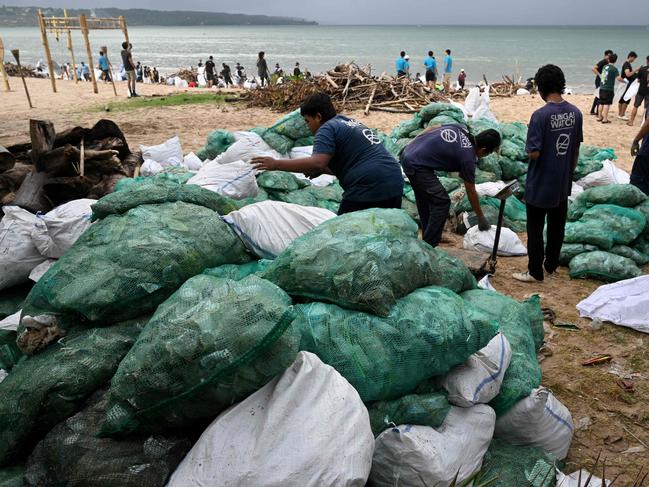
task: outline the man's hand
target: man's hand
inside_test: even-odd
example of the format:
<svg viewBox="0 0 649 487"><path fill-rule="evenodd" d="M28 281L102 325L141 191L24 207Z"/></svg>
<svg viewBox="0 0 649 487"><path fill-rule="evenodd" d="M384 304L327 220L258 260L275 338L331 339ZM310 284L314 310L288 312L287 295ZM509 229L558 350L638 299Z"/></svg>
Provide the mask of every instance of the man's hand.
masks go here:
<svg viewBox="0 0 649 487"><path fill-rule="evenodd" d="M636 157L638 154L640 150L640 148L639 141L635 141L632 143L631 150L631 155L632 157Z"/></svg>
<svg viewBox="0 0 649 487"><path fill-rule="evenodd" d="M478 219L478 227L480 231L487 231L491 230L491 225L488 219L484 216L483 216Z"/></svg>
<svg viewBox="0 0 649 487"><path fill-rule="evenodd" d="M261 170L275 170L279 169L278 161L271 157L255 157L251 159L251 163L256 169Z"/></svg>

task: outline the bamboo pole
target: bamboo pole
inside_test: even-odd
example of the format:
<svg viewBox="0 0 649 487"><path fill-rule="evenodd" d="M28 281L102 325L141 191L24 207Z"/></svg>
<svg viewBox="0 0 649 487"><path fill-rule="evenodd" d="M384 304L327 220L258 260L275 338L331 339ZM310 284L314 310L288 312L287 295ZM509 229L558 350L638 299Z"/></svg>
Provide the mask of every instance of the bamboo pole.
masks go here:
<svg viewBox="0 0 649 487"><path fill-rule="evenodd" d="M49 73L53 91L55 93L57 93L55 76L51 54L48 40L46 27L43 15L41 10L39 9L37 14L38 18L41 35L41 38L44 48L48 64Z"/></svg>
<svg viewBox="0 0 649 487"><path fill-rule="evenodd" d="M89 68L93 85L93 90L96 95L98 93L98 89L91 49L89 38L89 33L86 16L82 13L79 18L80 25L87 53Z"/></svg>
<svg viewBox="0 0 649 487"><path fill-rule="evenodd" d="M126 41L128 43L130 43L127 26L125 18L123 16L119 16L119 22Z"/></svg>
<svg viewBox="0 0 649 487"><path fill-rule="evenodd" d="M73 76L76 84L80 81L77 73L77 69L74 51L73 47L71 29L67 28L67 47L71 54L72 66ZM67 25L67 21L68 17L67 13L67 9L64 9L64 17L66 20L66 27Z"/></svg>
<svg viewBox="0 0 649 487"><path fill-rule="evenodd" d="M34 108L33 107L28 89L24 76L20 62L19 51L18 49L15 49L11 51L16 61L18 68L22 81L28 101L30 108Z"/></svg>
<svg viewBox="0 0 649 487"><path fill-rule="evenodd" d="M4 83L5 91L9 92L10 91L9 79L4 66L4 45L1 37L0 39L0 70L2 74Z"/></svg>
<svg viewBox="0 0 649 487"><path fill-rule="evenodd" d="M113 70L112 65L108 57L107 48L107 46L103 46L102 45L101 50L106 58L109 68L110 78L114 92L114 95L117 96L116 86L115 86Z"/></svg>

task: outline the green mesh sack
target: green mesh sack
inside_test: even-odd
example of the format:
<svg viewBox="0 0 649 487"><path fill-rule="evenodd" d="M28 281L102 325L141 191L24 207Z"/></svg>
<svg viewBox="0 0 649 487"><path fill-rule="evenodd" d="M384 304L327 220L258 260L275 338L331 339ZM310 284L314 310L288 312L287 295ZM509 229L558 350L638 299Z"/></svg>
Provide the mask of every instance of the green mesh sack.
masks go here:
<svg viewBox="0 0 649 487"><path fill-rule="evenodd" d="M228 149L231 145L235 143L235 138L233 134L226 130L215 130L208 135L205 146L195 153L202 160L209 159L213 159Z"/></svg>
<svg viewBox="0 0 649 487"><path fill-rule="evenodd" d="M294 140L311 137L312 134L301 114L299 108L283 117L272 126L271 125L270 130ZM306 144L310 146L314 144Z"/></svg>
<svg viewBox="0 0 649 487"><path fill-rule="evenodd" d="M413 139L415 138L424 132L424 129L420 128L416 130L415 130L408 135L408 138L412 138Z"/></svg>
<svg viewBox="0 0 649 487"><path fill-rule="evenodd" d="M622 245L616 245L609 251L612 253L633 260L638 267L646 265L649 261L649 255L643 253L638 250L628 246Z"/></svg>
<svg viewBox="0 0 649 487"><path fill-rule="evenodd" d="M30 282L14 286L6 289L0 290L0 320L5 318L13 314L22 309L25 299L29 293L34 283L30 281Z"/></svg>
<svg viewBox="0 0 649 487"><path fill-rule="evenodd" d="M109 194L91 206L93 213L93 219L102 219L109 215L119 215L141 205L166 203L180 201L205 207L224 215L236 210L236 206L231 199L196 185L179 184L171 182L159 182L155 184L132 186L120 191Z"/></svg>
<svg viewBox="0 0 649 487"><path fill-rule="evenodd" d="M476 168L475 173L475 184L479 184L487 182L494 182L498 181L497 176L493 173L489 172Z"/></svg>
<svg viewBox="0 0 649 487"><path fill-rule="evenodd" d="M641 204L637 205L634 209L638 211L644 215L647 220L647 225L645 225L645 228L642 235L649 236L649 198L647 198Z"/></svg>
<svg viewBox="0 0 649 487"><path fill-rule="evenodd" d="M263 137L264 133L268 130L266 127L254 127L256 128L251 128L249 131L258 135L261 137Z"/></svg>
<svg viewBox="0 0 649 487"><path fill-rule="evenodd" d="M614 149L610 148L602 148L600 147L582 144L580 147L579 155L582 157L599 161L610 160L616 160L617 158Z"/></svg>
<svg viewBox="0 0 649 487"><path fill-rule="evenodd" d="M398 154L397 159L398 159L405 148L413 139L407 138L400 138L395 142L396 148L397 146Z"/></svg>
<svg viewBox="0 0 649 487"><path fill-rule="evenodd" d="M25 315L64 315L80 317L85 325L112 323L137 316L154 309L177 289L184 281L208 268L230 263L244 263L251 260L243 243L230 227L214 211L201 206L180 202L140 206L120 215L111 215L93 224L77 241L46 273L33 288L26 301L19 333L19 344L23 350L30 349L28 343L40 336L39 331L24 328Z"/></svg>
<svg viewBox="0 0 649 487"><path fill-rule="evenodd" d="M539 448L531 447L514 446L502 440L493 439L484 457L481 478L487 481L495 479L493 483L489 483L489 487L553 487L556 483L556 457L551 453Z"/></svg>
<svg viewBox="0 0 649 487"><path fill-rule="evenodd" d="M278 256L264 273L263 277L273 282L290 294L315 300L331 302L347 308L370 312L382 316L387 316L395 301L418 288L430 285L439 285L457 292L476 287L475 279L463 263L445 252L415 238L404 238L400 235L379 235L342 232L331 235L329 222L337 220L332 219L292 242L283 253Z"/></svg>
<svg viewBox="0 0 649 487"><path fill-rule="evenodd" d="M458 117L462 117L458 119L462 121L464 120L464 115L461 109L452 105L448 103L433 102L427 105L420 110L419 115L424 123L428 123L430 120L443 113L449 115L453 115L453 118Z"/></svg>
<svg viewBox="0 0 649 487"><path fill-rule="evenodd" d="M15 466L11 467L0 469L0 487L25 487L24 476L25 470L23 466Z"/></svg>
<svg viewBox="0 0 649 487"><path fill-rule="evenodd" d="M644 215L638 211L630 208L626 208L614 205L600 204L587 209L577 222L570 222L566 224L564 242L569 243L588 243L599 247L605 250L609 250L616 244L627 245L636 239L643 231L647 221Z"/></svg>
<svg viewBox="0 0 649 487"><path fill-rule="evenodd" d="M203 273L210 276L234 280L238 281L252 274L258 274L264 271L272 262L271 260L263 259L239 265L228 264L217 267L204 270Z"/></svg>
<svg viewBox="0 0 649 487"><path fill-rule="evenodd" d="M649 255L649 238L645 235L641 236L633 242L630 246L637 251L646 255Z"/></svg>
<svg viewBox="0 0 649 487"><path fill-rule="evenodd" d="M395 139L399 139L409 137L410 133L421 128L423 122L419 114L415 114L412 118L405 120L401 122L393 129L391 133L391 137Z"/></svg>
<svg viewBox="0 0 649 487"><path fill-rule="evenodd" d="M489 129L493 129L497 131L502 137L502 134L499 123L494 121L483 118L475 120L471 120L467 122L468 127L471 134L475 136L484 131Z"/></svg>
<svg viewBox="0 0 649 487"><path fill-rule="evenodd" d="M527 138L527 134L528 130L526 124L519 122L510 122L508 123L501 123L499 128L502 136L504 139L515 140L519 143L525 144Z"/></svg>
<svg viewBox="0 0 649 487"><path fill-rule="evenodd" d="M525 144L524 142L505 139L501 143L499 152L503 156L514 161L520 161L527 160L527 154L525 150Z"/></svg>
<svg viewBox="0 0 649 487"><path fill-rule="evenodd" d="M506 200L504 215L509 219L523 222L527 222L527 210L525 204L515 197L511 197ZM490 197L481 197L480 200L481 205L489 205L499 210L501 200Z"/></svg>
<svg viewBox="0 0 649 487"><path fill-rule="evenodd" d="M404 182L404 186L403 197L413 203L415 203L416 199L413 188L412 187L408 181Z"/></svg>
<svg viewBox="0 0 649 487"><path fill-rule="evenodd" d="M313 146L314 144L314 136L310 135L309 136L300 138L296 140L295 139L294 147L304 147Z"/></svg>
<svg viewBox="0 0 649 487"><path fill-rule="evenodd" d="M624 207L636 207L647 200L647 196L639 189L635 186L630 184L613 184L611 185L599 186L587 189L576 197L569 209L568 214L568 221L575 221L579 219L587 209L597 204L609 204ZM645 215L649 217L649 206L648 204Z"/></svg>
<svg viewBox="0 0 649 487"><path fill-rule="evenodd" d="M403 210L419 225L421 224L418 210L417 205L405 197L402 198L401 209Z"/></svg>
<svg viewBox="0 0 649 487"><path fill-rule="evenodd" d="M268 200L269 196L267 192L263 189L259 188L256 197L250 197L239 200L231 200L234 205L235 205L237 209L240 209L251 204L257 203L259 202Z"/></svg>
<svg viewBox="0 0 649 487"><path fill-rule="evenodd" d="M386 318L346 309L331 304L315 303L296 305L297 315L294 325L302 337L300 349L314 353L325 363L333 367L355 387L364 402L394 399L413 392L421 382L435 375L443 375L456 366L465 362L468 357L485 346L496 333L497 323L485 317L471 318L469 307L460 297L451 291L438 287L420 288L397 302Z"/></svg>
<svg viewBox="0 0 649 487"><path fill-rule="evenodd" d="M437 177L447 193L449 193L459 188L463 184L460 178L452 178L441 176Z"/></svg>
<svg viewBox="0 0 649 487"><path fill-rule="evenodd" d="M53 344L41 353L20 362L0 384L0 466L21 458L40 438L59 422L78 411L86 398L111 378L121 360L132 346L141 329L143 319L108 327L85 330L74 332Z"/></svg>
<svg viewBox="0 0 649 487"><path fill-rule="evenodd" d="M377 401L368 405L368 411L372 430L375 436L380 435L385 429L403 424L428 426L434 428L441 426L450 410L450 405L447 398L447 394L443 392L436 392L422 395L413 394L389 401Z"/></svg>
<svg viewBox="0 0 649 487"><path fill-rule="evenodd" d="M17 334L15 331L0 329L0 369L7 371L10 371L21 359L24 355L18 347L16 343L17 338Z"/></svg>
<svg viewBox="0 0 649 487"><path fill-rule="evenodd" d="M377 136L388 152L394 157L398 160L400 153L400 149L395 142L393 138L386 134L376 129L371 129L373 133Z"/></svg>
<svg viewBox="0 0 649 487"><path fill-rule="evenodd" d="M135 186L147 185L155 185L161 183L167 183L185 184L193 175L193 173L186 170L182 172L164 172L151 176L141 176L133 178L125 178L118 181L115 187L115 192L123 191L131 188Z"/></svg>
<svg viewBox="0 0 649 487"><path fill-rule="evenodd" d="M568 266L571 260L576 256L583 253L588 252L599 250L596 246L585 244L572 244L564 243L562 246L560 255L559 260L559 265L564 266Z"/></svg>
<svg viewBox="0 0 649 487"><path fill-rule="evenodd" d="M273 192L272 195L273 199L287 203L297 204L302 206L313 207L320 207L320 201L313 193L306 192L306 188L304 189L287 192Z"/></svg>
<svg viewBox="0 0 649 487"><path fill-rule="evenodd" d="M265 171L257 174L257 182L260 187L268 191L281 191L288 192L297 190L305 186L304 182L302 182L291 173L282 171Z"/></svg>
<svg viewBox="0 0 649 487"><path fill-rule="evenodd" d="M502 178L507 181L517 179L522 176L526 174L528 170L528 165L518 160L515 160L508 157L500 157L499 162L500 165Z"/></svg>
<svg viewBox="0 0 649 487"><path fill-rule="evenodd" d="M639 277L642 273L633 260L609 252L601 251L594 251L578 255L571 260L569 266L571 278L589 278L608 282L612 282Z"/></svg>
<svg viewBox="0 0 649 487"><path fill-rule="evenodd" d="M198 421L213 418L222 410L255 392L292 363L299 349L299 335L287 330L295 316L289 296L271 283L253 275L237 281L200 274L189 280L165 302L160 305L131 350L122 361L111 383L106 420L102 427L102 434L126 433L138 429L164 432L169 428L190 426Z"/></svg>
<svg viewBox="0 0 649 487"><path fill-rule="evenodd" d="M284 135L282 135L268 128L261 136L264 141L273 149L281 154L288 154L294 146L294 141L290 138Z"/></svg>
<svg viewBox="0 0 649 487"><path fill-rule="evenodd" d="M30 487L56 486L111 487L159 487L164 485L182 459L191 448L196 435L186 433L164 433L157 435L137 435L122 439L98 438L99 427L105 416L106 402L105 391L99 391L92 396L83 410L54 427L36 447L27 461L25 471L26 485Z"/></svg>
<svg viewBox="0 0 649 487"><path fill-rule="evenodd" d="M527 303L520 303L507 296L491 291L478 289L463 293L462 297L469 303L473 305L477 316L484 314L490 318L498 321L500 330L509 341L512 349L512 356L510 364L504 376L499 395L489 403L499 417L508 411L521 399L528 396L541 382L541 368L536 357L536 345L543 340L541 323L541 329L533 333L533 327L536 323L530 319L530 307L540 306L538 302L538 297Z"/></svg>
<svg viewBox="0 0 649 487"><path fill-rule="evenodd" d="M489 172L495 175L498 181L502 179L502 170L500 164L500 158L497 153L493 153L489 155L478 160L477 167L483 171Z"/></svg>
<svg viewBox="0 0 649 487"><path fill-rule="evenodd" d="M460 125L465 128L463 117L461 121L459 121L454 117L447 115L445 111L432 119L427 123L426 127L429 128L438 127L448 125Z"/></svg>
<svg viewBox="0 0 649 487"><path fill-rule="evenodd" d="M603 168L603 163L600 161L585 159L579 157L578 162L572 177L572 181L578 181L586 176Z"/></svg>

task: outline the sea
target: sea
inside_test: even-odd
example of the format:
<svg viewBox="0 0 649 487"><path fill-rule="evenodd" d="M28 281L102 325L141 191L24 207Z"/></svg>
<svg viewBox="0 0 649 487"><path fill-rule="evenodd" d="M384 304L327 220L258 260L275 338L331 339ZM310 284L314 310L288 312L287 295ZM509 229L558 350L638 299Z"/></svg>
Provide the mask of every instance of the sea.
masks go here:
<svg viewBox="0 0 649 487"><path fill-rule="evenodd" d="M556 64L564 70L569 88L576 92L590 92L594 90L594 77L590 69L602 58L605 49L612 49L619 54L618 68L632 49L643 59L649 54L649 27L583 27L567 26L551 27L511 26L320 26L210 26L180 27L130 27L129 32L135 60L168 74L197 64L212 55L218 66L225 61L233 67L236 62L242 63L250 76L256 74L255 61L258 51L264 50L271 70L277 62L286 71L291 71L296 62L314 74L325 71L338 64L353 61L362 66L371 65L372 74L394 74L396 58L402 49L411 56L411 73L424 72L423 60L429 50L433 50L440 64L447 48L452 50L455 76L461 68L466 70L468 85L477 84L485 75L489 82L501 81L503 75L524 80L533 76L539 66L549 63ZM34 64L45 58L39 32L36 27L0 28L0 33L5 45L5 59L11 58L9 49L20 48L21 62ZM121 31L91 31L90 39L95 62L100 46L107 46L112 65L119 66L122 35ZM50 33L49 37L53 59L59 64L71 61L64 32L58 35ZM80 32L72 33L77 62L87 59Z"/></svg>

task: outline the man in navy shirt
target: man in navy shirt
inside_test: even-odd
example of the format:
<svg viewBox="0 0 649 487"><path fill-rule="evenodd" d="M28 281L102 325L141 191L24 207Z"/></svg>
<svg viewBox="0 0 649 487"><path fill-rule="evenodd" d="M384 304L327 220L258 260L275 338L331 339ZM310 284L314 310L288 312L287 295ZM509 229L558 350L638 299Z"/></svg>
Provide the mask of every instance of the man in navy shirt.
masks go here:
<svg viewBox="0 0 649 487"><path fill-rule="evenodd" d="M459 125L447 125L436 129L422 133L405 148L402 157L401 163L414 191L423 231L423 240L435 247L440 242L451 204L449 196L437 177L435 171L457 172L464 181L468 199L479 220L479 229L483 232L492 228L482 212L475 186L475 174L477 159L493 152L499 148L501 140L500 134L491 128L474 137L465 132Z"/></svg>
<svg viewBox="0 0 649 487"><path fill-rule="evenodd" d="M553 65L547 65L540 68L536 74L535 79L538 90L546 105L534 112L529 123L526 149L530 159L525 188L525 195L527 214L528 252L528 272L512 274L515 279L525 282L542 282L544 278L544 269L551 276L557 267L564 236L568 202L572 184L572 176L578 160L580 144L583 140L582 124L583 120L580 110L562 98L565 88L565 78L561 69ZM543 233L547 217L547 243L544 250Z"/></svg>
<svg viewBox="0 0 649 487"><path fill-rule="evenodd" d="M251 160L257 169L300 172L312 177L327 173L335 175L344 191L338 214L372 208L401 208L404 180L399 164L389 153L374 132L358 121L337 114L329 96L325 92L309 96L301 106L301 113L315 138L312 157L289 160L277 160L270 157L256 157Z"/></svg>
<svg viewBox="0 0 649 487"><path fill-rule="evenodd" d="M649 195L649 118L647 118L634 140L632 146L631 153L635 158L630 178L630 183L642 190L645 194ZM640 141L642 141L642 145L640 147Z"/></svg>

